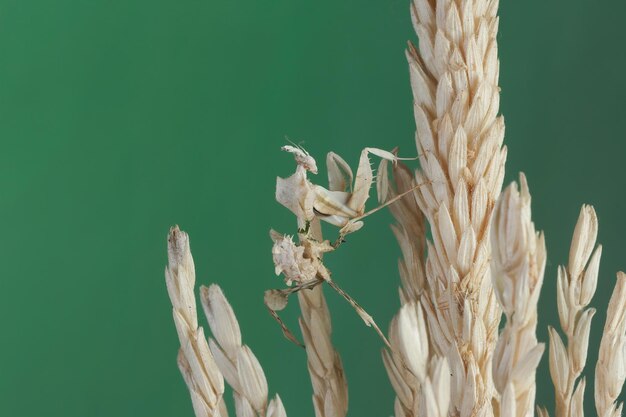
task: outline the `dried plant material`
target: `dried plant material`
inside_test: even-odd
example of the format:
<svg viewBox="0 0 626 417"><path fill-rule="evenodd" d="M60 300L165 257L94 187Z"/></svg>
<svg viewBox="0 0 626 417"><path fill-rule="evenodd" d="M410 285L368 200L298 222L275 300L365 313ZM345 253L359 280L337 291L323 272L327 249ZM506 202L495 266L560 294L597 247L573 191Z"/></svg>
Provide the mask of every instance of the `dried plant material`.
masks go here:
<svg viewBox="0 0 626 417"><path fill-rule="evenodd" d="M532 417L535 406L535 396L536 390L535 373L544 350L544 345L537 342L536 331L538 317L537 305L543 281L546 259L545 241L543 234L536 232L531 217L531 198L525 176L520 174L520 191L514 183L507 188L498 201L493 220L492 234L493 256L491 266L493 284L498 301L506 316L506 324L498 340L494 354L493 365L493 379L502 399L500 403L500 416Z"/></svg>
<svg viewBox="0 0 626 417"><path fill-rule="evenodd" d="M391 348L383 351L384 363L397 396L395 410L396 417L407 416L447 417L450 400L450 371L446 358L429 355L429 346L427 326L420 304L410 301L403 306L397 316L393 319L390 330Z"/></svg>
<svg viewBox="0 0 626 417"><path fill-rule="evenodd" d="M421 415L425 417L447 417L448 415L450 400L450 370L446 358L432 357L430 361L427 374L423 384L421 400L420 402L422 409Z"/></svg>
<svg viewBox="0 0 626 417"><path fill-rule="evenodd" d="M540 417L549 417L549 414L546 408L544 407L538 407L536 408L537 412L537 416Z"/></svg>
<svg viewBox="0 0 626 417"><path fill-rule="evenodd" d="M599 355L595 370L595 403L598 417L617 417L622 415L623 404L617 404L617 399L621 392L626 378L626 274L620 271L608 307L607 316L600 346Z"/></svg>
<svg viewBox="0 0 626 417"><path fill-rule="evenodd" d="M188 235L176 226L170 229L168 237L168 265L165 271L166 282L169 296L172 303L174 319L181 347L178 357L178 365L190 392L193 406L196 417L227 417L222 397L224 390L223 378L210 351L202 328L198 324L194 291L195 279L195 269L193 259L191 255Z"/></svg>
<svg viewBox="0 0 626 417"><path fill-rule="evenodd" d="M420 403L419 399L423 384L407 366L408 360L402 352L399 327L399 318L406 307L418 303L421 297L427 289L427 284L424 267L425 245L426 240L424 218L415 200L415 179L413 173L402 163L392 165L393 181L388 178L388 161L382 160L378 169L377 190L380 204L387 203L402 195L407 194L388 207L398 223L391 227L401 248L402 256L398 263L402 285L400 289L401 312L392 320L389 333L391 348L383 350L383 360L393 387L396 393L395 412L396 417L417 415ZM425 333L425 326L414 330L425 334L413 338L415 343L428 343L422 351L429 352L428 339ZM420 308L417 323L424 322L423 315ZM445 411L449 404L449 398L446 398ZM425 361L430 357L426 352Z"/></svg>
<svg viewBox="0 0 626 417"><path fill-rule="evenodd" d="M426 371L429 354L428 338L426 329L426 325L420 305L411 303L404 306L400 311L398 319L400 350L410 371L417 377L418 381L423 382L426 378Z"/></svg>
<svg viewBox="0 0 626 417"><path fill-rule="evenodd" d="M498 22L496 1L480 0L461 2L450 0L414 0L411 9L414 27L419 39L419 49L410 44L407 52L414 102L414 112L417 130L416 141L421 167L416 183L428 183L416 190L417 201L432 229L433 243L428 245L428 256L426 268L429 292L422 298L435 352L447 357L453 374L451 414L463 417L493 415L492 400L495 394L491 371L492 355L496 342L500 314L491 283L489 262L491 255L489 231L493 209L501 190L506 152L503 147L504 125L502 117L497 117L499 109L498 64L496 35Z"/></svg>
<svg viewBox="0 0 626 417"><path fill-rule="evenodd" d="M249 347L242 344L241 333L237 319L232 308L225 297L220 287L214 284L208 287L201 287L201 298L203 307L213 335L216 340L210 339L208 344L218 366L229 385L233 388L237 417L268 417L272 415L285 416L285 411L278 397L268 405L268 387L265 375L259 362Z"/></svg>
<svg viewBox="0 0 626 417"><path fill-rule="evenodd" d="M402 285L401 292L401 300L403 304L410 301L419 301L422 295L426 291L427 283L425 271L425 256L426 238L424 217L415 200L416 189L417 185L413 174L406 165L401 163L393 164L392 169L395 188L388 177L388 160L382 160L379 167L377 181L379 200L380 204L386 204L400 196L405 195L389 207L398 225L393 225L392 229L401 249L402 257L398 262Z"/></svg>
<svg viewBox="0 0 626 417"><path fill-rule="evenodd" d="M584 205L582 209L573 235L568 268L560 267L558 271L557 284L557 303L561 326L567 338L567 348L555 328L550 328L550 371L555 388L556 402L556 417L583 416L584 380L576 383L584 368L586 361L591 322L596 309L586 309L595 292L602 248L598 246L594 251L598 229L597 217L593 207Z"/></svg>
<svg viewBox="0 0 626 417"><path fill-rule="evenodd" d="M287 415L282 402L278 394L270 401L267 412L267 417L287 417Z"/></svg>

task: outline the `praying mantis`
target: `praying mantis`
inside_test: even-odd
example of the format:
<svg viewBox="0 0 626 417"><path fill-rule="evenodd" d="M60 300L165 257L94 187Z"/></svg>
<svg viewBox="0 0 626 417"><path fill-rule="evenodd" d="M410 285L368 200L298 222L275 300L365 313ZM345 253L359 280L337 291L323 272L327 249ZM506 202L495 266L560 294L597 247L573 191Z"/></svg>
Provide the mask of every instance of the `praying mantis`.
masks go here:
<svg viewBox="0 0 626 417"><path fill-rule="evenodd" d="M282 150L293 153L297 164L296 172L287 179L277 177L276 196L277 201L289 209L299 218L309 222L317 217L321 220L341 228L340 233L344 235L357 231L364 225L361 219L365 217L364 208L369 196L369 192L374 180L374 176L369 158L370 153L395 163L404 158L399 158L391 152L375 148L365 148L361 153L355 180L350 167L343 158L333 152L329 152L326 159L327 164L329 185L328 189L310 182L307 178L306 171L317 174L317 166L315 160L301 147L289 146L282 146Z"/></svg>
<svg viewBox="0 0 626 417"><path fill-rule="evenodd" d="M298 345L302 346L276 313L286 307L288 295L306 289L311 289L325 282L348 301L367 325L373 327L388 347L389 342L369 314L331 279L330 273L322 261L323 254L334 251L343 242L346 235L357 231L362 228L364 218L376 211L398 200L414 190L417 186L387 201L382 205L369 212L365 212L365 206L375 179L369 157L370 153L394 164L401 160L414 158L398 158L395 153L376 148L364 148L360 155L359 163L355 177L350 167L343 158L332 152L327 153L328 188L312 183L307 177L307 173L318 174L316 160L301 147L285 145L282 150L293 154L296 164L296 172L287 178L277 178L276 189L276 200L295 214L301 227L298 231L299 242L295 243L292 236L283 235L272 230L270 235L274 243L272 251L276 275L283 274L285 281L289 288L280 290L269 290L265 292L265 303L273 317L278 321L286 337ZM340 228L339 237L333 244L326 240L321 242L310 233L311 221L323 221ZM379 190L387 185L377 184Z"/></svg>

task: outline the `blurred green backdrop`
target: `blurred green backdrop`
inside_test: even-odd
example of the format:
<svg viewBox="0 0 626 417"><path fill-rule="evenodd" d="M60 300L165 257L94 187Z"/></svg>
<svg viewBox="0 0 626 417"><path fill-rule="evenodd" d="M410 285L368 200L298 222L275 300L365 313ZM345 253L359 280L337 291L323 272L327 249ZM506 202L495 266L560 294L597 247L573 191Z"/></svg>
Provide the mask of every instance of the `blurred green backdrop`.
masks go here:
<svg viewBox="0 0 626 417"><path fill-rule="evenodd" d="M283 339L262 305L262 290L280 285L271 263L268 229L293 230L293 217L273 200L274 177L292 173L292 158L278 151L286 137L303 144L322 162L325 151L333 149L354 165L363 146L390 148L399 144L405 155L414 154L411 98L403 49L407 39L413 39L406 0L368 1L321 1L131 0L1 0L0 9L0 213L2 219L0 301L2 336L0 351L0 415L14 417L193 416L188 395L175 364L177 343L163 277L167 227L176 223L190 233L200 284L220 283L239 316L246 342L252 346L266 370L272 392L280 392L290 416L313 417L304 353ZM615 0L502 1L500 39L502 110L507 119L508 181L524 169L532 187L536 224L548 234L549 262L541 306L541 340L546 340L546 324L555 324L555 267L566 260L568 243L582 202L594 203L601 221L600 241L605 243L590 361L593 365L608 296L617 270L626 267L626 175L622 163L626 147L624 118L626 86L623 22L626 17L626 4ZM388 227L389 214L374 215L340 252L327 258L336 279L385 326L398 307L396 260L399 253ZM342 352L350 386L350 416L389 416L393 395L378 354L382 344L337 295L327 292L333 314L336 347ZM544 356L537 400L551 406L552 390ZM293 326L297 309L287 312ZM593 387L588 386L588 407Z"/></svg>

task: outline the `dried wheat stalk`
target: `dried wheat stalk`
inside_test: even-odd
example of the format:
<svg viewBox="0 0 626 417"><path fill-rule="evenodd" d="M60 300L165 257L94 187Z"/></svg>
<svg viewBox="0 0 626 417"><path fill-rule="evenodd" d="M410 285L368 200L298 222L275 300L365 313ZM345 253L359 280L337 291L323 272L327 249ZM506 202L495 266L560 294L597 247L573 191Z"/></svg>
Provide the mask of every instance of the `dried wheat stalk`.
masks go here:
<svg viewBox="0 0 626 417"><path fill-rule="evenodd" d="M520 180L521 191L514 182L499 198L495 213L492 231L493 254L492 263L492 276L496 295L506 316L506 324L499 337L494 354L493 373L495 385L501 397L499 416L532 417L535 406L535 372L544 350L544 345L537 342L536 331L538 317L537 312L537 305L542 285L546 261L546 253L544 235L536 232L531 217L531 199L525 176L521 173Z"/></svg>
<svg viewBox="0 0 626 417"><path fill-rule="evenodd" d="M419 39L419 51L409 43L408 55L417 129L416 140L422 171L418 173L417 183L431 183L417 190L418 202L431 227L434 242L428 245L427 274L430 292L423 300L427 314L431 339L437 352L447 357L453 374L451 415L465 416L493 416L492 403L494 391L491 368L491 357L495 346L500 315L491 284L489 265L491 250L489 231L493 209L500 192L503 179L506 148L502 147L504 128L503 117L497 117L499 108L498 65L496 34L498 25L497 10L498 2L493 0L456 1L451 0L414 0L411 8L414 26Z"/></svg>
<svg viewBox="0 0 626 417"><path fill-rule="evenodd" d="M597 216L592 206L583 206L575 229L570 250L568 267L559 267L557 282L557 302L561 327L567 338L567 348L555 328L550 327L550 371L555 388L556 404L556 417L582 417L584 412L583 407L583 400L585 385L585 377L576 384L584 368L586 362L591 321L596 309L586 309L596 290L602 247L598 246L594 252L598 229Z"/></svg>
<svg viewBox="0 0 626 417"><path fill-rule="evenodd" d="M595 403L598 417L617 417L622 415L623 404L616 404L617 398L622 390L626 377L626 274L620 272L617 277L617 281L609 303L606 320L595 371Z"/></svg>
<svg viewBox="0 0 626 417"><path fill-rule="evenodd" d="M223 377L218 368L210 351L202 328L198 324L194 292L195 278L195 269L193 259L191 255L188 235L176 226L170 229L168 237L168 265L165 271L166 282L168 291L173 307L173 315L181 346L178 357L178 365L189 389L196 417L228 417L222 397L224 390Z"/></svg>

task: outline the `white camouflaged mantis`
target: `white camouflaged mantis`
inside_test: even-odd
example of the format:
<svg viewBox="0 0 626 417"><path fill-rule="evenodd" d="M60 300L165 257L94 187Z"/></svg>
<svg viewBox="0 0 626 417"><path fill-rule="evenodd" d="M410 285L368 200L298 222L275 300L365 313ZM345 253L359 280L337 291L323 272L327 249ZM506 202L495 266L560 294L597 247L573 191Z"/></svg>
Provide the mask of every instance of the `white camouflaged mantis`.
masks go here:
<svg viewBox="0 0 626 417"><path fill-rule="evenodd" d="M327 162L329 189L312 183L308 180L306 172L317 174L317 166L315 160L303 148L292 146L282 146L283 150L294 154L297 165L296 172L291 176L285 179L277 177L276 196L277 201L293 212L300 219L310 223L315 217L341 228L340 232L341 236L357 231L363 226L362 219L367 215L364 210L368 199L370 190L374 182L374 176L369 158L370 153L395 163L402 159L390 152L376 148L365 148L361 153L355 179L349 165L340 156L333 152L329 152L327 156ZM354 187L351 185L354 179Z"/></svg>
<svg viewBox="0 0 626 417"><path fill-rule="evenodd" d="M331 279L331 274L322 262L322 255L335 250L343 241L345 236L362 228L364 217L394 202L415 189L411 189L369 212L365 213L365 206L375 179L368 154L372 154L394 163L405 158L398 158L394 153L376 148L366 148L361 152L356 178L347 162L334 152L328 152L327 159L329 189L308 181L307 172L318 174L316 160L300 147L287 145L281 149L293 154L297 165L295 174L285 179L277 177L276 200L295 214L301 227L298 231L298 243L294 242L292 236L280 234L272 230L270 235L274 243L272 251L276 275L284 274L285 282L291 288L268 290L265 295L265 303L273 317L278 321L286 337L296 343L300 344L276 313L286 306L288 296L292 293L311 288L326 282L352 305L367 325L373 327L387 345L390 345L383 333L370 315L350 296ZM310 223L316 219L324 221L340 228L339 237L332 245L328 240L320 241L310 234Z"/></svg>

